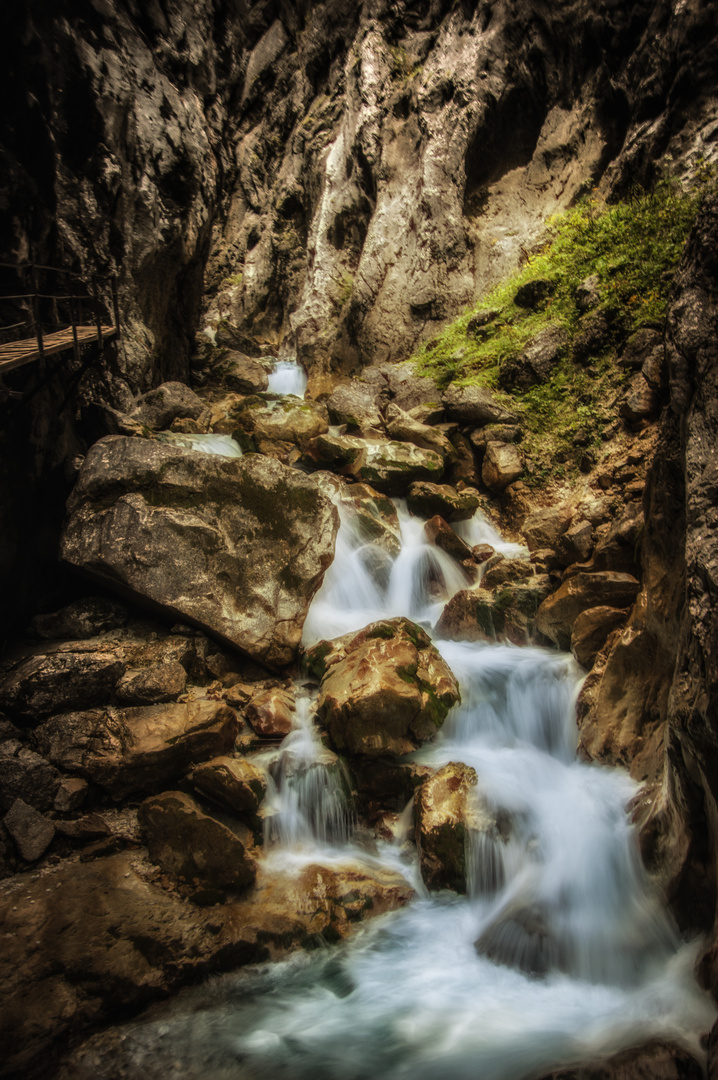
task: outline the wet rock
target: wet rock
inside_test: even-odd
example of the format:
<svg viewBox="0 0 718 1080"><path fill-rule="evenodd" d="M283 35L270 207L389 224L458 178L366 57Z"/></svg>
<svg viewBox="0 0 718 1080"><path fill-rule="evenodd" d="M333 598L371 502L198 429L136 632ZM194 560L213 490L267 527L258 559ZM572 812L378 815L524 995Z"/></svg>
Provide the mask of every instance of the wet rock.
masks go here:
<svg viewBox="0 0 718 1080"><path fill-rule="evenodd" d="M154 430L166 430L176 418L189 418L197 420L205 410L205 403L185 383L175 382L167 382L138 397L128 415L130 421Z"/></svg>
<svg viewBox="0 0 718 1080"><path fill-rule="evenodd" d="M476 562L471 549L454 531L440 515L436 515L425 523L424 530L430 542L434 544L462 565L470 578L476 580Z"/></svg>
<svg viewBox="0 0 718 1080"><path fill-rule="evenodd" d="M171 704L127 709L105 708L56 716L42 724L36 731L37 743L43 754L59 768L84 778L104 788L116 799L138 792L152 792L181 776L193 763L223 754L233 747L238 729L238 721L233 709L215 702L199 701L185 704Z"/></svg>
<svg viewBox="0 0 718 1080"><path fill-rule="evenodd" d="M456 386L452 384L441 396L448 416L460 422L477 427L492 423L515 424L519 421L516 415L498 403L491 391L484 387L474 386Z"/></svg>
<svg viewBox="0 0 718 1080"><path fill-rule="evenodd" d="M556 282L551 280L539 278L531 280L520 286L514 297L514 302L517 306L528 309L536 310L544 306L546 302L553 294L556 288Z"/></svg>
<svg viewBox="0 0 718 1080"><path fill-rule="evenodd" d="M361 458L365 448L365 443L363 439L354 435L336 435L329 433L318 436L310 441L305 448L304 457L308 464L335 471L340 472Z"/></svg>
<svg viewBox="0 0 718 1080"><path fill-rule="evenodd" d="M56 770L42 757L27 747L5 743L0 745L0 809L8 811L15 801L20 799L42 812L53 808L60 783L60 777Z"/></svg>
<svg viewBox="0 0 718 1080"><path fill-rule="evenodd" d="M68 506L69 514L61 541L64 561L173 615L202 626L259 661L271 665L287 664L296 656L306 611L333 556L338 519L336 511L312 479L256 454L232 460L184 452L144 440L109 437L91 448Z"/></svg>
<svg viewBox="0 0 718 1080"><path fill-rule="evenodd" d="M334 493L340 507L352 520L363 542L379 545L382 549L392 555L397 555L401 549L400 528L397 511L391 499L366 484L360 483L348 484L332 476L335 486ZM324 491L325 480L323 474L318 474L317 480Z"/></svg>
<svg viewBox="0 0 718 1080"><path fill-rule="evenodd" d="M703 1065L685 1048L657 1041L641 1047L623 1051L601 1061L566 1069L562 1069L542 1077L541 1080L701 1080L705 1075ZM709 1079L713 1079L709 1070Z"/></svg>
<svg viewBox="0 0 718 1080"><path fill-rule="evenodd" d="M124 627L128 623L129 615L127 608L119 602L103 597L89 597L73 602L57 612L38 615L32 620L31 629L34 634L45 639L72 639L81 640Z"/></svg>
<svg viewBox="0 0 718 1080"><path fill-rule="evenodd" d="M267 390L268 382L268 376L265 365L250 357L236 351L230 350L223 355L220 361L214 364L212 368L212 381L232 392L251 395L261 393Z"/></svg>
<svg viewBox="0 0 718 1080"><path fill-rule="evenodd" d="M382 366L381 370L391 393L393 403L406 412L419 406L429 404L436 407L440 400L440 394L434 380L428 377L415 375L410 364L387 364Z"/></svg>
<svg viewBox="0 0 718 1080"><path fill-rule="evenodd" d="M90 651L63 651L39 654L21 661L0 683L0 706L20 721L31 724L50 714L85 705L90 706L111 700L117 682L126 667L111 647Z"/></svg>
<svg viewBox="0 0 718 1080"><path fill-rule="evenodd" d="M351 638L333 658L322 679L317 704L317 714L325 722L337 750L374 757L407 753L432 737L441 726L450 707L459 700L458 686L455 678L423 630L406 619L400 618L373 624Z"/></svg>
<svg viewBox="0 0 718 1080"><path fill-rule="evenodd" d="M458 491L450 485L441 485L424 482L420 482L410 485L407 496L407 504L413 513L428 518L439 514L447 523L465 520L473 516L480 503L479 493L474 489L468 488Z"/></svg>
<svg viewBox="0 0 718 1080"><path fill-rule="evenodd" d="M482 577L481 588L494 590L503 586L533 579L536 575L536 570L534 565L526 559L516 559L502 558L495 564L489 566Z"/></svg>
<svg viewBox="0 0 718 1080"><path fill-rule="evenodd" d="M293 443L303 450L312 439L327 432L329 427L328 416L325 406L317 402L288 396L266 394L245 398L233 416L238 429L258 445L263 441Z"/></svg>
<svg viewBox="0 0 718 1080"><path fill-rule="evenodd" d="M474 557L477 563L482 564L486 562L495 555L495 549L490 544L482 543L473 546L471 550Z"/></svg>
<svg viewBox="0 0 718 1080"><path fill-rule="evenodd" d="M398 496L405 494L411 483L418 481L438 481L442 476L445 468L443 458L433 450L424 449L407 442L390 441L379 443L366 443L360 456L343 470L347 474L367 483L383 493Z"/></svg>
<svg viewBox="0 0 718 1080"><path fill-rule="evenodd" d="M266 778L260 769L245 759L221 756L197 766L186 778L199 792L228 809L242 815L255 815L266 793L267 783Z"/></svg>
<svg viewBox="0 0 718 1080"><path fill-rule="evenodd" d="M493 592L486 589L459 591L446 605L435 627L435 632L439 637L459 641L484 641L489 642L505 640L518 645L543 644L544 640L537 630L536 618L539 608L551 591L551 581L546 575L537 575L528 579L525 583L500 587Z"/></svg>
<svg viewBox="0 0 718 1080"><path fill-rule="evenodd" d="M130 669L119 681L116 688L117 700L123 705L147 705L175 700L185 689L187 681L187 674L183 666L178 661L157 667L138 671Z"/></svg>
<svg viewBox="0 0 718 1080"><path fill-rule="evenodd" d="M501 493L522 474L524 466L523 456L515 445L495 442L489 442L487 446L482 465L481 475L484 483L489 490L496 493Z"/></svg>
<svg viewBox="0 0 718 1080"><path fill-rule="evenodd" d="M29 862L33 862L40 858L45 852L54 838L55 830L53 824L32 806L17 798L3 818L3 824L14 841L22 858Z"/></svg>
<svg viewBox="0 0 718 1080"><path fill-rule="evenodd" d="M188 881L195 879L211 888L244 891L255 881L256 866L241 840L226 825L205 813L192 797L181 792L169 791L144 801L137 812L140 826L152 860L171 876Z"/></svg>
<svg viewBox="0 0 718 1080"><path fill-rule="evenodd" d="M385 411L387 433L391 439L408 442L422 448L432 450L439 454L445 461L451 461L455 456L455 451L450 441L443 432L424 423L419 423L394 404L390 402Z"/></svg>
<svg viewBox="0 0 718 1080"><path fill-rule="evenodd" d="M639 590L639 583L632 575L611 571L602 571L593 573L580 572L564 581L557 591L543 602L537 616L538 629L562 649L569 649L573 626L578 615L589 608L608 606L616 608L628 608L634 603Z"/></svg>
<svg viewBox="0 0 718 1080"><path fill-rule="evenodd" d="M506 906L475 942L477 952L497 964L516 968L529 976L542 977L556 970L567 970L566 950L560 936L552 925L548 910L538 903L528 904L518 899Z"/></svg>
<svg viewBox="0 0 718 1080"><path fill-rule="evenodd" d="M564 330L560 327L547 327L538 334L520 354L501 363L499 379L501 387L506 390L516 389L524 391L536 385L546 382L551 376L566 348L568 339Z"/></svg>
<svg viewBox="0 0 718 1080"><path fill-rule="evenodd" d="M245 715L254 730L260 737L270 739L282 739L292 730L295 707L294 694L289 690L274 687L262 691L254 696L246 708Z"/></svg>
<svg viewBox="0 0 718 1080"><path fill-rule="evenodd" d="M559 505L534 511L526 517L521 527L521 531L528 547L531 552L541 549L555 549L560 536L567 530L572 519L573 512L569 506L565 504Z"/></svg>
<svg viewBox="0 0 718 1080"><path fill-rule="evenodd" d="M582 612L575 619L572 630L570 648L578 663L588 670L592 667L597 655L603 648L609 635L626 621L626 611L608 606L597 606Z"/></svg>
<svg viewBox="0 0 718 1080"><path fill-rule="evenodd" d="M325 402L331 423L341 425L346 425L349 430L365 433L373 431L381 431L383 426L377 391L371 384L364 384L355 380L348 385L338 387Z"/></svg>
<svg viewBox="0 0 718 1080"><path fill-rule="evenodd" d="M418 788L414 797L415 836L422 877L428 889L435 890L447 888L459 893L467 893L467 852L468 830L478 826L479 811L476 787L478 780L475 770L461 763L450 762Z"/></svg>

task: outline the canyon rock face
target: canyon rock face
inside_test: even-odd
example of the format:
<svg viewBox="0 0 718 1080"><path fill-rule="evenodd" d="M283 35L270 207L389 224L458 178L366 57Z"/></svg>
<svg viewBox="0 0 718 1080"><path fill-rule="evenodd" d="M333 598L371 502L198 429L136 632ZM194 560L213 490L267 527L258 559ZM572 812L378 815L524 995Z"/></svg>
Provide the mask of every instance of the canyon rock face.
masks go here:
<svg viewBox="0 0 718 1080"><path fill-rule="evenodd" d="M154 442L117 436L103 440L90 451L72 497L61 548L64 561L101 581L200 626L270 666L286 665L295 658L307 609L333 556L338 514L313 481L262 455L227 459L173 449Z"/></svg>

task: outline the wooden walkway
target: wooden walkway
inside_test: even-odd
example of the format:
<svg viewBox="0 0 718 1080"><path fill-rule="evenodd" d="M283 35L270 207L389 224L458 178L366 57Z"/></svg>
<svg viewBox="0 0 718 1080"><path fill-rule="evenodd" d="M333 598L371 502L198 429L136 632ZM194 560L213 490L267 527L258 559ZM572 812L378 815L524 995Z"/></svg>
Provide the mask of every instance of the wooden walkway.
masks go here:
<svg viewBox="0 0 718 1080"><path fill-rule="evenodd" d="M41 355L36 337L28 339L0 344L0 376L5 372L22 366L45 356L75 348L75 338L72 325L65 329L42 337L43 350ZM117 326L76 326L77 346L98 341L100 333L103 341L113 337L117 334Z"/></svg>

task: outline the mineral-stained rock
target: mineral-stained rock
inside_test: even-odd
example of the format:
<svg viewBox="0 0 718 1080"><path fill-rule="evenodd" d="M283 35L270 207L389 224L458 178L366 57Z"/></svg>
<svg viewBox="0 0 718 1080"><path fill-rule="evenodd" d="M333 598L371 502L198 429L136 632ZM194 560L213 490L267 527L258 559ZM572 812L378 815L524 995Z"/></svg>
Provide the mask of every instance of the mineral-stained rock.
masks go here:
<svg viewBox="0 0 718 1080"><path fill-rule="evenodd" d="M604 646L609 635L626 620L626 611L608 606L597 606L580 613L574 622L571 637L570 648L577 661L587 670L591 668L598 654Z"/></svg>
<svg viewBox="0 0 718 1080"><path fill-rule="evenodd" d="M472 488L464 488L461 492L446 484L433 484L425 482L417 482L409 486L407 501L410 510L414 513L429 518L439 514L447 522L466 520L472 516L480 504L479 492Z"/></svg>
<svg viewBox="0 0 718 1080"><path fill-rule="evenodd" d="M194 788L221 805L240 814L255 814L266 793L267 782L263 772L246 759L221 756L199 765L189 774L188 779Z"/></svg>
<svg viewBox="0 0 718 1080"><path fill-rule="evenodd" d="M169 791L145 800L139 808L138 817L151 859L172 876L189 881L194 879L211 888L243 891L252 884L256 876L256 865L238 836L222 822L207 814L191 796L177 791Z"/></svg>
<svg viewBox="0 0 718 1080"><path fill-rule="evenodd" d="M639 583L632 575L610 571L592 573L579 572L563 582L559 589L543 602L537 616L537 625L539 630L563 649L569 649L573 626L579 614L592 607L607 606L618 608L628 608L634 603L639 590Z"/></svg>
<svg viewBox="0 0 718 1080"><path fill-rule="evenodd" d="M61 551L64 561L140 599L150 601L175 617L198 624L260 661L272 665L288 664L296 655L306 611L332 558L338 521L337 512L312 479L257 454L234 459L183 452L145 440L109 437L91 448L68 506L69 514L63 534Z"/></svg>
<svg viewBox="0 0 718 1080"><path fill-rule="evenodd" d="M182 775L191 764L225 753L232 748L238 729L238 720L232 709L216 702L200 701L186 704L170 704L127 709L105 708L56 716L42 724L36 731L38 746L47 758L59 768L78 775L105 788L116 799L135 792L152 792Z"/></svg>
<svg viewBox="0 0 718 1080"><path fill-rule="evenodd" d="M423 630L406 619L399 618L372 624L350 639L343 648L343 656L329 666L322 680L316 713L326 722L330 734L338 750L375 757L409 752L435 734L442 724L450 707L459 701L458 683Z"/></svg>
<svg viewBox="0 0 718 1080"><path fill-rule="evenodd" d="M55 830L53 824L33 807L17 798L3 819L3 824L15 842L22 858L29 862L35 861L42 856L54 838Z"/></svg>
<svg viewBox="0 0 718 1080"><path fill-rule="evenodd" d="M291 396L266 394L245 398L234 415L236 426L257 444L264 440L294 443L302 449L314 438L329 431L327 409L320 403Z"/></svg>
<svg viewBox="0 0 718 1080"><path fill-rule="evenodd" d="M459 762L450 762L418 787L414 796L415 834L423 881L430 890L447 888L460 893L467 892L467 852L468 829L479 827L481 815L476 791L477 777L475 770Z"/></svg>
<svg viewBox="0 0 718 1080"><path fill-rule="evenodd" d="M521 584L499 587L493 591L485 589L460 591L447 603L434 630L439 637L459 641L487 641L506 640L515 644L544 643L542 638L537 634L536 617L540 606L550 592L551 584L547 575L535 575Z"/></svg>
<svg viewBox="0 0 718 1080"><path fill-rule="evenodd" d="M268 689L261 691L252 698L245 711L246 718L260 737L271 739L282 739L292 730L295 705L294 695L290 690L273 687Z"/></svg>
<svg viewBox="0 0 718 1080"><path fill-rule="evenodd" d="M104 703L112 697L116 683L125 670L125 665L110 646L92 651L63 651L39 654L23 661L0 682L0 706L17 719L26 723L32 723L44 716L76 707L91 706Z"/></svg>
<svg viewBox="0 0 718 1080"><path fill-rule="evenodd" d="M474 386L456 386L452 384L442 395L442 397L448 416L459 421L476 427L491 423L517 424L517 417L497 401L491 391L484 387Z"/></svg>
<svg viewBox="0 0 718 1080"><path fill-rule="evenodd" d="M179 662L175 661L158 666L139 670L129 670L119 681L116 688L117 699L124 705L147 705L172 701L185 691L187 674L184 668Z"/></svg>
<svg viewBox="0 0 718 1080"><path fill-rule="evenodd" d="M88 639L105 632L123 627L127 624L129 616L127 608L116 601L105 597L89 597L72 603L56 612L37 615L32 621L31 630L40 637L47 639Z"/></svg>
<svg viewBox="0 0 718 1080"><path fill-rule="evenodd" d="M520 451L515 445L495 442L488 442L482 465L482 479L485 485L493 492L500 493L522 474L524 466L523 456Z"/></svg>
<svg viewBox="0 0 718 1080"><path fill-rule="evenodd" d="M128 415L129 419L141 425L157 430L163 430L169 427L174 419L188 417L196 420L205 408L205 403L185 383L175 382L167 382L140 396L136 401Z"/></svg>

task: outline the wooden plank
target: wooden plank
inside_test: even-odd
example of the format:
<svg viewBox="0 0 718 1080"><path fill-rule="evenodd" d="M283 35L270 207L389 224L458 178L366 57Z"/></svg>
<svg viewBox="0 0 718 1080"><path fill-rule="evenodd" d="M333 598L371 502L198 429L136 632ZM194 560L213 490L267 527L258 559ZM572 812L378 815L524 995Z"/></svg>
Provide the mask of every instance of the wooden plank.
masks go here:
<svg viewBox="0 0 718 1080"><path fill-rule="evenodd" d="M22 366L39 359L40 353L38 349L37 340L32 338L0 345L0 373ZM55 354L74 348L75 340L72 327L43 337L43 356ZM77 340L79 345L90 342L97 342L98 327L77 326ZM101 327L102 340L111 339L117 332L115 326Z"/></svg>

